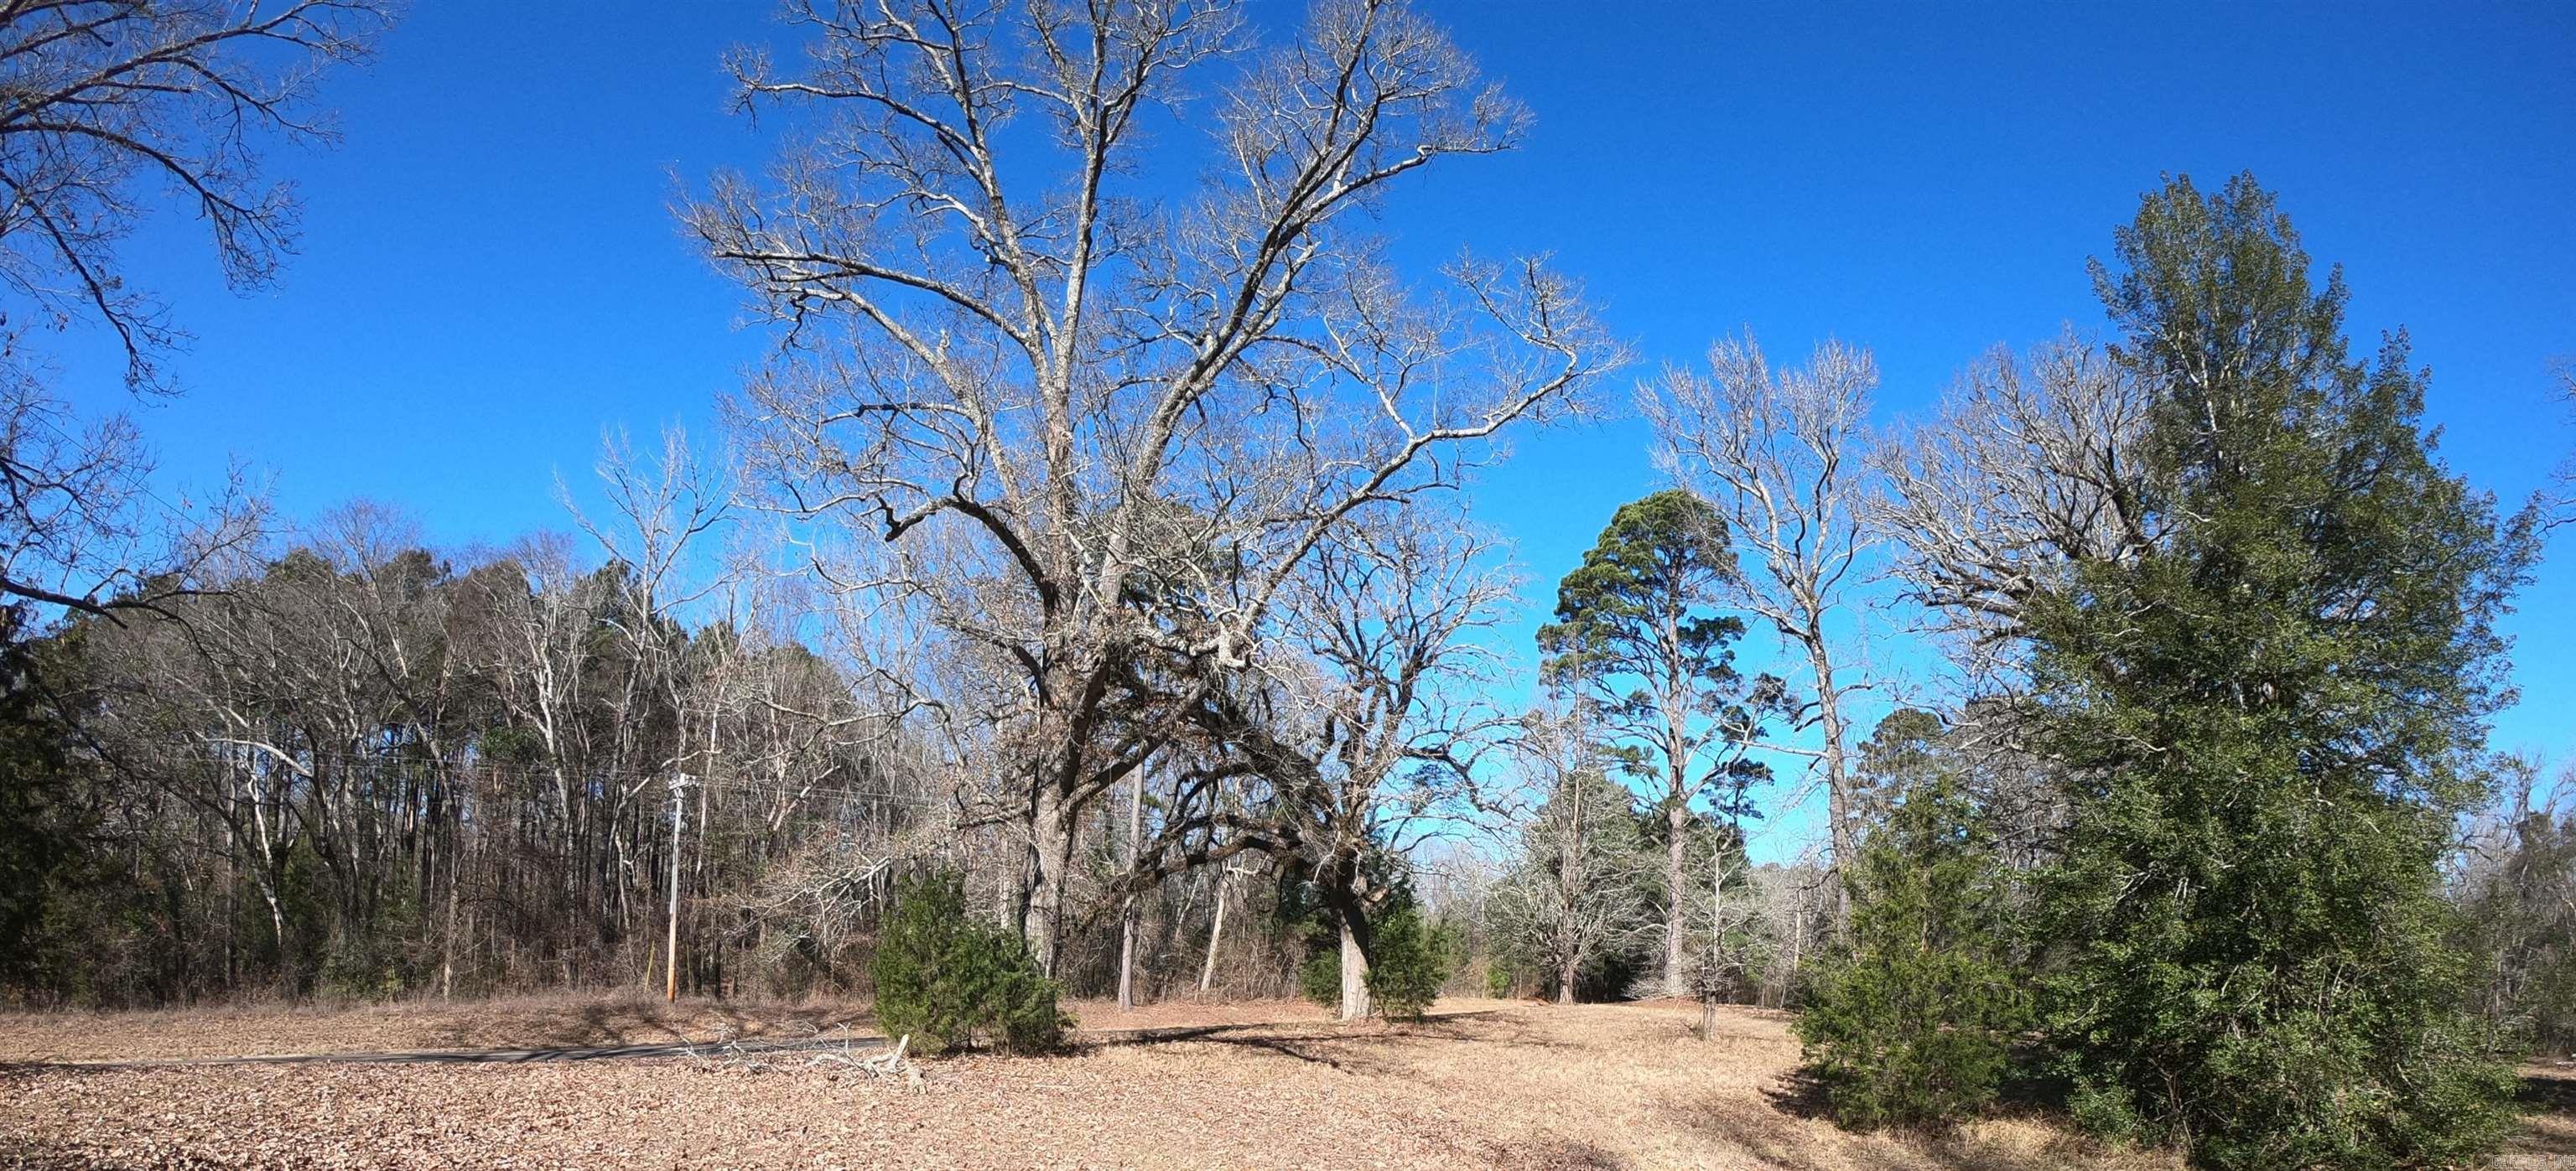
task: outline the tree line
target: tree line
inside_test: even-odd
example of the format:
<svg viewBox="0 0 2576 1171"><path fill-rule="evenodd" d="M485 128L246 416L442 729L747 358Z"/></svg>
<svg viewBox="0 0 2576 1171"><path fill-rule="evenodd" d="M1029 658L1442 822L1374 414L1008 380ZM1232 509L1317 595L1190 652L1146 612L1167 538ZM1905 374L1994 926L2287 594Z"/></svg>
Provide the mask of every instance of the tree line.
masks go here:
<svg viewBox="0 0 2576 1171"><path fill-rule="evenodd" d="M399 509L364 502L289 526L243 485L172 507L127 420L75 420L33 355L43 334L82 321L111 327L137 394L159 394L179 337L116 269L149 180L176 180L237 281L256 285L291 247L292 194L255 178L265 149L315 135L314 70L364 58L385 15L356 0L275 9L71 0L0 9L12 149L0 148L9 288L49 312L11 338L1 511L9 626L0 674L0 981L23 1003L154 1004L248 995L392 996L642 984L719 995L867 992L898 915L909 954L974 953L1055 1028L1054 993L1307 992L1351 1015L1416 1009L1432 985L1571 1000L1662 995L1799 1007L1814 1069L1848 1123L1941 1124L2023 1085L2102 1132L2177 1144L2217 1166L2433 1164L2473 1158L2505 1125L2511 1054L2576 1038L2568 788L2486 748L2487 721L2511 693L2498 621L2535 568L2554 502L2507 510L2441 461L2403 334L2355 356L2339 269L2320 280L2274 195L2243 175L2212 191L2169 176L2091 265L2105 331L1978 357L1923 420L1877 425L1871 353L1836 341L1783 368L1745 336L1635 386L1664 488L1621 507L1558 588L1529 673L1495 635L1519 607L1506 541L1470 516L1474 479L1503 449L1613 410L1629 350L1543 258L1460 259L1427 283L1393 266L1375 229L1418 171L1514 147L1530 117L1419 13L1385 0L1331 0L1270 44L1226 3L791 5L804 54L727 57L737 105L779 148L771 169L709 176L680 202L682 231L779 344L722 410L722 442L607 443L597 507L504 547L434 550ZM1757 836L1820 809L1804 854L1756 863Z"/></svg>

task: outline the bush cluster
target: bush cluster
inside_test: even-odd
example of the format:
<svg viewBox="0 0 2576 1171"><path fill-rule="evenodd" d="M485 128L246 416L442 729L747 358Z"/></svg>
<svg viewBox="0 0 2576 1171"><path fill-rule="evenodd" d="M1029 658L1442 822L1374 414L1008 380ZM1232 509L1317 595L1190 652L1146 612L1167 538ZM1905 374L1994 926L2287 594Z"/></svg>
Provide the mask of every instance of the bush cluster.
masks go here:
<svg viewBox="0 0 2576 1171"><path fill-rule="evenodd" d="M1381 911L1371 929L1369 965L1364 978L1373 1012L1386 1017L1418 1020L1460 965L1464 944L1454 927L1426 922L1417 904L1407 898L1397 898ZM1330 1008L1340 1005L1341 965L1338 931L1317 931L1316 944L1297 969L1298 991L1311 1001Z"/></svg>
<svg viewBox="0 0 2576 1171"><path fill-rule="evenodd" d="M878 1024L889 1035L910 1035L913 1051L925 1053L990 1044L1018 1054L1055 1048L1074 1021L1058 1007L1060 991L1015 933L975 921L967 912L961 880L952 874L938 874L907 882L899 892L872 964Z"/></svg>
<svg viewBox="0 0 2576 1171"><path fill-rule="evenodd" d="M2009 948L2011 933L2003 874L1975 822L1975 812L1947 777L1911 793L1859 856L1852 877L1857 899L1849 949L1822 964L1809 989L1809 1007L1796 1026L1839 1120L1856 1127L1900 1126L1937 1129L1971 1115L1993 1099L2010 1063L2012 1045L2033 1020L2030 1001L2019 987Z"/></svg>
<svg viewBox="0 0 2576 1171"><path fill-rule="evenodd" d="M1417 906L1407 901L1394 906L1376 925L1373 935L1374 951L1365 980L1375 1010L1386 1017L1418 1020L1457 967L1460 946L1454 930L1426 922Z"/></svg>

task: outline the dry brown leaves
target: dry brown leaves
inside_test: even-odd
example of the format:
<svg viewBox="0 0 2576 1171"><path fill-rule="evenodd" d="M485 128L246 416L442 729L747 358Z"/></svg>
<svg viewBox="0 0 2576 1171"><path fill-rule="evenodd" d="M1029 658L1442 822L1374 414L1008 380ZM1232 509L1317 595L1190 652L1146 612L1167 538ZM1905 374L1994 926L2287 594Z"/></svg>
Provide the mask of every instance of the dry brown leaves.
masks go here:
<svg viewBox="0 0 2576 1171"><path fill-rule="evenodd" d="M1443 1005L1480 1012L1414 1026L1303 1024L1225 1028L1189 1039L1119 1040L1044 1059L973 1056L927 1063L928 1093L829 1067L754 1070L678 1059L509 1066L261 1066L96 1070L22 1068L0 1075L1 1167L1085 1167L1210 1168L1669 1167L1868 1171L1928 1168L1955 1171L2170 1171L2179 1164L2161 1153L2101 1149L2038 1117L1991 1120L1935 1143L1842 1132L1818 1116L1792 1075L1797 1049L1780 1015L1732 1009L1710 1042L1692 1035L1697 1012L1683 1007L1486 1005ZM1242 1019L1251 1009L1177 1004L1124 1016L1091 1005L1086 1026L1174 1028ZM2518 1157L2552 1160L2576 1147L2576 1128L2535 1128Z"/></svg>
<svg viewBox="0 0 2576 1171"><path fill-rule="evenodd" d="M863 1033L868 1016L864 1003L823 1001L797 1004L751 1004L688 999L671 1006L655 996L632 992L545 995L451 1004L430 1001L350 1006L264 1006L105 1013L0 1013L0 1060L74 1061L487 1048L604 1046L707 1041L729 1038L798 1038L848 1025Z"/></svg>

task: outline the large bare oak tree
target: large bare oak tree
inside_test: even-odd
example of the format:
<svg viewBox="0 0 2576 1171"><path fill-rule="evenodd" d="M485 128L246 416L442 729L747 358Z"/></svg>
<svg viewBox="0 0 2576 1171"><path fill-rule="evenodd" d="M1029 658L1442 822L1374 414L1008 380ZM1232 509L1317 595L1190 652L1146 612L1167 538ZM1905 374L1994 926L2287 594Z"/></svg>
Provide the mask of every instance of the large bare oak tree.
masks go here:
<svg viewBox="0 0 2576 1171"><path fill-rule="evenodd" d="M794 67L748 51L732 60L744 109L789 115L794 146L763 179L723 174L683 214L709 256L750 290L756 313L785 328L780 357L736 404L748 459L775 504L797 518L859 528L877 545L840 585L894 595L965 652L1008 665L1014 707L997 714L993 816L1025 829L1031 868L1021 927L1052 963L1079 814L1173 739L1203 693L1252 662L1278 592L1312 550L1354 515L1447 484L1506 425L1563 412L1621 353L1601 336L1573 287L1534 260L1457 263L1438 292L1410 289L1361 228L1394 181L1443 159L1509 149L1528 121L1435 28L1395 2L1344 0L1319 5L1292 40L1256 50L1234 5L1166 0L963 4L939 0L794 5L810 42ZM1196 141L1210 149L1193 158L1148 147Z"/></svg>

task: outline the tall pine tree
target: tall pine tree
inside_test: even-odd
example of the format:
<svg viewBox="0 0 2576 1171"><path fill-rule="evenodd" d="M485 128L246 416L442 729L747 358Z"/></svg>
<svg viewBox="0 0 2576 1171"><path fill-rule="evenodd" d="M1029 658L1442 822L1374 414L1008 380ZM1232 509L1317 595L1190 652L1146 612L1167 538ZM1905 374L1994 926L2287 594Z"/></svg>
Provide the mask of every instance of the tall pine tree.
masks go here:
<svg viewBox="0 0 2576 1171"><path fill-rule="evenodd" d="M1624 769L1647 784L1647 796L1661 818L1666 861L1663 985L1666 995L1689 995L1688 901L1696 889L1688 866L1689 842L1700 819L1691 806L1702 801L1716 823L1731 826L1754 813L1746 794L1768 771L1742 751L1765 721L1786 710L1784 690L1776 677L1745 678L1734 666L1734 645L1746 631L1741 618L1716 612L1722 583L1737 571L1724 519L1702 499L1674 488L1620 506L1580 566L1561 581L1555 621L1538 632L1547 677L1592 701Z"/></svg>
<svg viewBox="0 0 2576 1171"><path fill-rule="evenodd" d="M2078 1115L2102 1130L2181 1141L2201 1165L2244 1168L2438 1166L2472 1157L2500 1135L2510 1080L2458 1003L2462 962L2447 946L2437 867L2452 839L2454 813L2482 787L2486 720L2505 694L2503 642L2492 628L2532 556L2528 532L2443 465L2421 420L2425 383L2398 334L2368 363L2347 355L2341 272L2312 287L2307 256L2272 195L2241 176L2213 194L2173 178L2116 234L2117 267L2095 262L2095 283L2124 339L2114 354L2154 395L2140 481L2174 536L2117 559L2076 566L2067 587L2034 605L2035 676L2050 753L2064 765L2078 812L2061 862L2041 876L2040 938L2052 943L2048 1030L2068 1059Z"/></svg>

